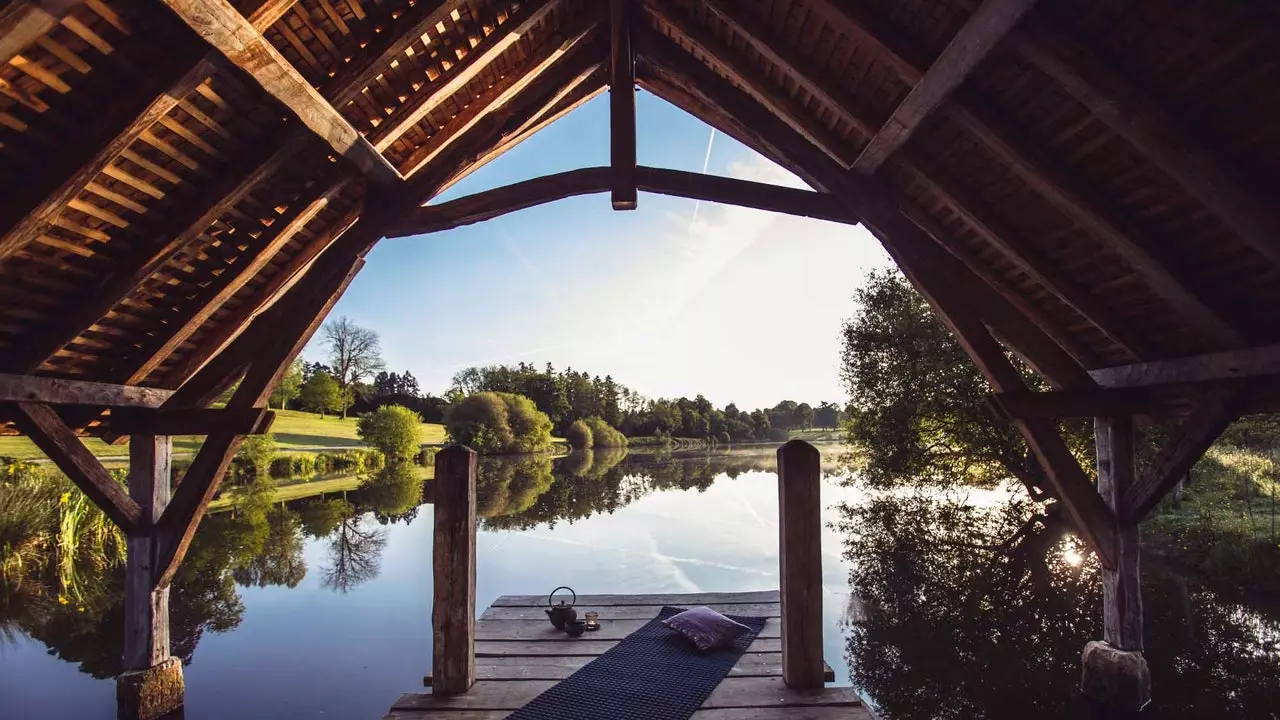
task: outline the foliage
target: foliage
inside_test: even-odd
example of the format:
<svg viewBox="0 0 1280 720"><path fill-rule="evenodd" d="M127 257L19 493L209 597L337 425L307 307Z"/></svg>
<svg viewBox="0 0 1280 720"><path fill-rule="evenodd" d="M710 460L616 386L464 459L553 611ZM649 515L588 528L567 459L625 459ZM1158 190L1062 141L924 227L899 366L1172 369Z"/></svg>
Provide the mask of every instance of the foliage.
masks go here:
<svg viewBox="0 0 1280 720"><path fill-rule="evenodd" d="M335 412L343 406L343 394L342 389L331 374L321 371L312 373L302 386L300 392L300 404L305 409L323 415L328 412Z"/></svg>
<svg viewBox="0 0 1280 720"><path fill-rule="evenodd" d="M268 401L269 405L283 409L300 394L303 381L303 362L299 359L295 359L272 392Z"/></svg>
<svg viewBox="0 0 1280 720"><path fill-rule="evenodd" d="M365 443L379 449L390 459L408 459L415 455L421 445L422 419L413 411L401 406L393 405L386 405L360 418L357 424L358 434Z"/></svg>
<svg viewBox="0 0 1280 720"><path fill-rule="evenodd" d="M422 503L423 493L423 480L417 468L414 464L402 459L396 459L377 472L365 479L360 486L360 498L363 504L376 512L386 515L398 515Z"/></svg>
<svg viewBox="0 0 1280 720"><path fill-rule="evenodd" d="M316 538L328 536L344 520L354 515L355 509L350 503L341 499L311 498L303 502L299 511L302 529L309 537Z"/></svg>
<svg viewBox="0 0 1280 720"><path fill-rule="evenodd" d="M341 390L349 391L364 378L371 377L386 366L381 356L380 339L375 331L357 325L346 316L327 321L322 329L328 348L330 364L333 370L333 376ZM345 417L347 407L354 394L348 393L342 397L341 416Z"/></svg>
<svg viewBox="0 0 1280 720"><path fill-rule="evenodd" d="M374 377L372 385L376 394L382 396L402 395L419 398L421 394L418 382L411 372L406 370L402 375L392 372L381 371Z"/></svg>
<svg viewBox="0 0 1280 720"><path fill-rule="evenodd" d="M496 392L480 392L471 395L450 408L445 418L446 429L452 442L468 445L480 453L528 453L544 451L550 447L552 423L546 414L540 411L528 398L510 393Z"/></svg>
<svg viewBox="0 0 1280 720"><path fill-rule="evenodd" d="M481 518L515 515L525 511L551 486L553 461L547 456L519 456L521 457L483 458L477 465L477 516Z"/></svg>
<svg viewBox="0 0 1280 720"><path fill-rule="evenodd" d="M914 485L990 484L1010 474L1034 483L1036 471L1024 442L1010 424L996 420L987 412L983 397L989 392L988 385L947 329L933 316L928 305L897 271L873 272L857 294L858 314L843 326L842 376L850 395L847 437L861 461L861 476L874 487Z"/></svg>
<svg viewBox="0 0 1280 720"><path fill-rule="evenodd" d="M603 418L595 417L588 417L582 421L591 429L592 447L597 448L613 448L626 447L627 443L626 437L606 422Z"/></svg>
<svg viewBox="0 0 1280 720"><path fill-rule="evenodd" d="M564 436L571 447L578 450L587 449L594 447L594 441L591 428L583 419L577 419L566 430Z"/></svg>
<svg viewBox="0 0 1280 720"><path fill-rule="evenodd" d="M275 437L270 434L260 434L258 435L251 435L245 438L236 454L236 460L245 477L262 477L268 475L276 449Z"/></svg>

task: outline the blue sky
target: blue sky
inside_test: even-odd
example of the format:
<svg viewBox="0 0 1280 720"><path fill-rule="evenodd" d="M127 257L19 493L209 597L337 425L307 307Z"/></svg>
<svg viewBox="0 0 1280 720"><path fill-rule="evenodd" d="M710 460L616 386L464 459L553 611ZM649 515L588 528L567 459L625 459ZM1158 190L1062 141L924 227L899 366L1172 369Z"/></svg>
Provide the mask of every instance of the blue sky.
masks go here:
<svg viewBox="0 0 1280 720"><path fill-rule="evenodd" d="M618 381L652 398L704 394L718 407L733 402L744 408L771 406L784 398L813 403L846 400L838 375L841 321L854 313L853 293L870 269L890 264L879 244L862 228L641 193L638 211L613 212L607 194L573 198L439 234L381 241L330 316L350 318L379 332L389 370L411 370L425 392L442 393L454 373L469 365L528 362L612 375ZM709 126L643 91L637 99L639 163L695 171L722 175L803 187L798 179L726 136L716 133L708 156ZM439 201L550 173L608 163L608 101L604 93L455 185ZM306 358L324 359L318 338L307 349Z"/></svg>

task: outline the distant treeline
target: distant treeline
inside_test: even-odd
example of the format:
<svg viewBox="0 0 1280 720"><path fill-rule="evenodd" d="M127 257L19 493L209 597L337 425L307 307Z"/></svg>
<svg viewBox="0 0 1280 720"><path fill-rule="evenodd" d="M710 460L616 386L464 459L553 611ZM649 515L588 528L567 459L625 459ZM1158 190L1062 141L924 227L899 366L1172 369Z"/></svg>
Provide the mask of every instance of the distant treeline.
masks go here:
<svg viewBox="0 0 1280 720"><path fill-rule="evenodd" d="M556 433L563 435L575 421L598 417L630 437L663 435L694 438L713 438L725 441L772 440L786 439L788 431L815 427L834 428L840 424L841 410L836 403L823 402L816 407L788 400L769 408L745 411L732 404L718 410L704 397L668 399L650 399L617 382L609 374L603 378L570 368L558 371L549 363L542 370L531 364L521 363L515 366L501 365L468 368L456 374L446 400L485 391L512 393L527 397L551 419Z"/></svg>

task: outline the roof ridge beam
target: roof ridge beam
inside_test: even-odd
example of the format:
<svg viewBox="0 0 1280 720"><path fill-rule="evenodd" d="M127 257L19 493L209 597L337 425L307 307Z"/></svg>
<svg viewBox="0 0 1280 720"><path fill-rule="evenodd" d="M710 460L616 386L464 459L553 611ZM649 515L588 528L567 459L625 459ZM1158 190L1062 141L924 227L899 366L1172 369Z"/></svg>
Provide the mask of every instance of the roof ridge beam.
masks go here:
<svg viewBox="0 0 1280 720"><path fill-rule="evenodd" d="M862 150L852 168L865 174L874 174L893 153L905 144L918 127L937 109L1017 23L1037 0L985 0L964 25Z"/></svg>
<svg viewBox="0 0 1280 720"><path fill-rule="evenodd" d="M1192 134L1150 94L1103 61L1106 55L1046 20L1033 16L1010 39L1015 50L1039 70L1053 79L1100 120L1129 143L1218 217L1220 221L1274 266L1280 267L1280 217L1270 204L1249 189L1232 168Z"/></svg>
<svg viewBox="0 0 1280 720"><path fill-rule="evenodd" d="M635 56L631 36L631 28L635 15L635 3L631 0L610 0L610 151L611 205L614 210L633 210L637 208L636 167L636 125Z"/></svg>
<svg viewBox="0 0 1280 720"><path fill-rule="evenodd" d="M374 146L354 129L347 121L284 57L255 26L226 0L161 0L191 29L235 65L243 70L267 92L299 118L302 124L328 144L337 155L347 158L374 183L395 184L403 179Z"/></svg>

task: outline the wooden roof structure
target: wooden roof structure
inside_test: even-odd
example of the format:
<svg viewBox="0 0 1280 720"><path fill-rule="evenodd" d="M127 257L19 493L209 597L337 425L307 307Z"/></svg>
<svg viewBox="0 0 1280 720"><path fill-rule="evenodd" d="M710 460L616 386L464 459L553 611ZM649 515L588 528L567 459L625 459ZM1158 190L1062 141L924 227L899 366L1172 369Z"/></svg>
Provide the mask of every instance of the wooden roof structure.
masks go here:
<svg viewBox="0 0 1280 720"><path fill-rule="evenodd" d="M195 428L199 410L242 375L235 428L262 428L256 410L381 237L443 230L569 195L608 191L615 209L633 208L642 189L867 225L957 335L998 392L992 402L1015 420L1048 473L1046 491L1061 497L1108 564L1112 522L1140 518L1232 417L1273 407L1280 348L1280 217L1273 202L1280 157L1279 17L1260 3L1201 0L518 0L12 0L0 13L0 370L18 429L41 433L29 403L71 394L80 404L40 416L46 434L120 432L102 408L138 404ZM633 87L638 85L738 139L808 181L813 193L636 165ZM427 204L442 190L611 86L612 165L532 180L442 204ZM1104 502L1058 436L1055 417L1136 414L1186 415L1179 437L1118 503ZM220 425L193 468L211 476L203 492L174 497L184 513L195 514L241 437ZM1040 372L1055 391L1033 394L1004 354L1007 347Z"/></svg>

